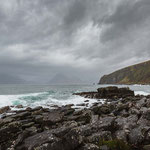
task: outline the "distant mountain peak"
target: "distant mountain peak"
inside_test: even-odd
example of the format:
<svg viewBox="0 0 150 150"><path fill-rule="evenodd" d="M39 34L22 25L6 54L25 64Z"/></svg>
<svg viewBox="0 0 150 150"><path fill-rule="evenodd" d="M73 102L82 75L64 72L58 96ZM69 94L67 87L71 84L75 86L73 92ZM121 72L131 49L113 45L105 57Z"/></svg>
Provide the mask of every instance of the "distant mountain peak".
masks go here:
<svg viewBox="0 0 150 150"><path fill-rule="evenodd" d="M25 83L25 80L21 79L20 77L8 74L0 73L0 84L21 84Z"/></svg>
<svg viewBox="0 0 150 150"><path fill-rule="evenodd" d="M52 84L56 85L54 84L58 85L61 84L59 85L64 85L77 84L81 84L84 82L82 81L78 78L79 77L65 75L62 73L57 73L50 81L49 83Z"/></svg>

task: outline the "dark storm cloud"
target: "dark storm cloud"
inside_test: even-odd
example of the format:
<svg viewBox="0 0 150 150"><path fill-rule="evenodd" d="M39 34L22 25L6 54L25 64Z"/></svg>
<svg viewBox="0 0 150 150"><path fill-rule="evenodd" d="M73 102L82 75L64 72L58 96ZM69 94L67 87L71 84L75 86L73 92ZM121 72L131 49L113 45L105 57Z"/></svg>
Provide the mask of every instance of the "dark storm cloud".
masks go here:
<svg viewBox="0 0 150 150"><path fill-rule="evenodd" d="M104 22L106 26L107 25L111 25L111 27L106 30L103 34L102 37L102 41L105 41L103 42L110 40L110 41L115 40L127 34L127 37L129 33L126 31L131 30L136 30L139 26L143 25L143 24L147 18L150 18L149 13L150 15L150 1L148 0L137 1L133 0L134 1L126 0L125 1L121 1L123 2L116 8L115 12L107 17Z"/></svg>
<svg viewBox="0 0 150 150"><path fill-rule="evenodd" d="M78 23L79 22L83 20L86 12L86 6L84 5L85 1L81 1L77 0L78 1L74 1L73 5L72 3L71 5L65 17L64 16L64 21L67 26L71 26Z"/></svg>
<svg viewBox="0 0 150 150"><path fill-rule="evenodd" d="M149 59L150 55L149 48L150 50L150 1L148 0L99 0L20 0L0 0L0 63L1 73L5 73L20 76L20 77L29 81L35 81L46 82L56 73L70 73L75 74L84 79L92 81L98 81L100 76L104 74L125 66Z"/></svg>

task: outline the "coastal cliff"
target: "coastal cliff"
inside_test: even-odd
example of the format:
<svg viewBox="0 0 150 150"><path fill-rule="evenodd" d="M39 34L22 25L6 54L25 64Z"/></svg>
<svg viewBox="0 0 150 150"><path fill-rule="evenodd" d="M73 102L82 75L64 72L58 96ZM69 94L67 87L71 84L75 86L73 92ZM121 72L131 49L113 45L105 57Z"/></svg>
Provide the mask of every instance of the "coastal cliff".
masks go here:
<svg viewBox="0 0 150 150"><path fill-rule="evenodd" d="M150 84L150 61L148 61L138 64L127 67L119 70L107 75L105 75L100 79L99 84Z"/></svg>

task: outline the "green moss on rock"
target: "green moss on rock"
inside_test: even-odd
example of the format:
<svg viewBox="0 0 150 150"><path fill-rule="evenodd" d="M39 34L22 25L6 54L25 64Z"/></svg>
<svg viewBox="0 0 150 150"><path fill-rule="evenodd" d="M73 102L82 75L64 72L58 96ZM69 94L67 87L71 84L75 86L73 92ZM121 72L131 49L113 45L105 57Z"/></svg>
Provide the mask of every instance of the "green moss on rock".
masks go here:
<svg viewBox="0 0 150 150"><path fill-rule="evenodd" d="M100 150L101 150L101 146L107 145L106 146L111 150L131 150L130 146L121 140L116 139L114 140L107 141L103 140L100 140L99 143Z"/></svg>

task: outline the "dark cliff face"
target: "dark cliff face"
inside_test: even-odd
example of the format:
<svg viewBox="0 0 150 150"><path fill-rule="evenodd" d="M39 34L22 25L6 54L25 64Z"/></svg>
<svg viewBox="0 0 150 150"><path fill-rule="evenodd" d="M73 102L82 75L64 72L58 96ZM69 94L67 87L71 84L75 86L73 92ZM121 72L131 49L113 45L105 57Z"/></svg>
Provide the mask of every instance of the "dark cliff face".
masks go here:
<svg viewBox="0 0 150 150"><path fill-rule="evenodd" d="M108 75L105 75L100 79L99 84L150 84L150 61L146 61L148 62L144 62L136 65L130 66L114 72Z"/></svg>

